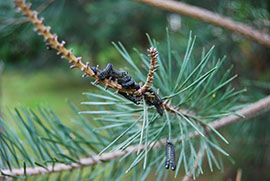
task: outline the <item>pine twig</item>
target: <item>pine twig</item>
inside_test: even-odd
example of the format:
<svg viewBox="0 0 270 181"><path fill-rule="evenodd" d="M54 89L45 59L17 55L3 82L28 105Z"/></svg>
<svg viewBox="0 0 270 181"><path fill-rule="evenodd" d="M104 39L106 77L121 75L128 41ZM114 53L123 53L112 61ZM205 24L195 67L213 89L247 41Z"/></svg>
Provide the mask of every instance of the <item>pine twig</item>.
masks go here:
<svg viewBox="0 0 270 181"><path fill-rule="evenodd" d="M59 172L71 170L101 163L101 161L108 161L116 159L123 156L132 150L134 154L139 150L144 149L143 145L140 147L137 145L133 145L126 148L125 150L106 153L99 156L98 155L94 155L88 158L83 158L78 161L78 163L73 163L69 165L61 164L55 164L53 170L51 165L48 166L47 169L39 167L26 167L26 173L28 176L33 175L49 174L55 172ZM270 95L246 107L235 112L244 116L245 118L234 115L227 116L209 123L209 126L211 126L215 129L218 129L233 123L253 117L265 111L270 111ZM8 175L17 176L24 176L24 172L23 167L19 169L12 169L12 171L8 170L1 170L1 172ZM162 139L152 147L153 149L157 149L161 147L166 144L167 139ZM189 138L193 138L199 136L199 132L195 132L195 133L190 135ZM0 175L0 178L4 178L4 175ZM210 132L213 131L209 129L206 131ZM174 141L176 140L172 140L172 142Z"/></svg>
<svg viewBox="0 0 270 181"><path fill-rule="evenodd" d="M152 90L151 86L153 78L153 74L157 69L159 65L155 65L157 64L158 51L153 46L148 50L151 61L149 71L146 82L144 85L138 88L124 88L123 84L119 84L118 81L120 79L114 79L113 80L111 76L100 79L100 71L98 71L98 67L96 67L93 70L89 62L83 63L82 61L82 57L77 57L72 53L72 49L68 50L65 47L65 41L59 42L57 35L50 32L51 28L50 26L46 26L43 24L44 18L38 18L38 12L30 10L31 6L30 2L27 6L24 0L14 0L15 3L19 11L22 11L23 15L27 16L29 20L35 27L35 31L39 31L39 35L43 36L47 46L49 46L57 50L57 55L62 55L61 58L66 59L72 64L70 67L71 69L78 68L85 73L81 77L91 77L95 79L95 84L101 83L105 84L105 89L111 88L116 90L115 94L116 93L120 92L126 95L130 95L137 100L136 102L144 97L147 101L147 105L154 105L157 109L159 114L162 115L163 113L162 101L157 92Z"/></svg>
<svg viewBox="0 0 270 181"><path fill-rule="evenodd" d="M148 49L149 54L147 55L150 57L151 61L149 71L147 77L147 79L145 83L138 91L141 96L146 90L151 88L152 81L154 78L153 73L156 72L156 71L159 66L160 65L156 65L157 63L158 52L155 47L150 47L150 49Z"/></svg>
<svg viewBox="0 0 270 181"><path fill-rule="evenodd" d="M241 181L242 179L242 169L240 167L238 170L237 168L237 172L236 179L234 180L238 181Z"/></svg>
<svg viewBox="0 0 270 181"><path fill-rule="evenodd" d="M270 36L246 25L235 21L229 18L210 11L205 9L194 6L192 6L182 2L170 0L136 0L138 1L155 7L173 12L187 16L215 25L233 32L235 32L251 40L259 43L267 47L270 47Z"/></svg>
<svg viewBox="0 0 270 181"><path fill-rule="evenodd" d="M113 81L109 79L99 80L98 76L92 71L89 65L90 63L88 62L87 61L85 65L82 61L82 57L77 57L72 53L72 49L68 50L65 47L65 41L60 42L58 41L58 37L57 35L50 32L51 28L50 26L45 26L43 22L45 18L38 18L38 13L37 11L33 11L29 8L31 8L31 4L25 4L25 0L14 0L15 3L19 11L23 11L22 12L29 20L35 27L35 31L38 31L41 36L43 36L44 39L47 45L50 46L58 51L57 53L58 55L62 55L61 58L69 60L69 63L73 64L69 67L72 69L75 68L79 68L80 70L84 72L83 77L87 77L88 76L98 80L99 83L103 83L105 84L107 88L111 88L116 90L118 92L123 92L131 94L135 94L136 90L126 89L125 89L119 84L115 81Z"/></svg>
<svg viewBox="0 0 270 181"><path fill-rule="evenodd" d="M120 92L126 95L131 95L138 98L139 101L143 97L145 97L148 105L155 105L159 111L162 116L163 107L162 109L162 102L158 94L151 89L150 84L152 84L153 74L158 66L159 65L154 65L157 63L156 58L157 60L158 53L156 49L152 47L148 50L149 52L149 56L151 59L151 64L148 75L146 83L142 87L138 89L129 88L125 88L120 84L118 83L117 79L112 79L112 77L108 77L101 80L99 76L99 72L96 66L96 72L89 66L90 64L89 62L83 63L82 61L82 57L77 57L72 53L72 49L68 50L65 47L65 41L59 42L57 35L50 32L51 28L50 26L46 26L43 24L44 18L38 18L38 12L30 10L32 4L26 4L24 0L14 0L15 3L19 11L22 11L23 15L27 16L29 20L35 27L35 31L39 31L39 35L43 36L47 46L49 46L57 50L57 55L62 55L61 58L66 59L72 64L70 67L71 69L78 68L85 73L81 77L91 77L95 79L95 84L101 83L105 84L105 89L111 88L116 90L115 94L116 93Z"/></svg>
<svg viewBox="0 0 270 181"><path fill-rule="evenodd" d="M174 114L178 114L178 112L182 112L180 113L185 114L195 115L195 112L191 110L186 110L182 109L179 107L174 106L168 102L166 101L168 100L164 101L163 102L163 107L169 112Z"/></svg>

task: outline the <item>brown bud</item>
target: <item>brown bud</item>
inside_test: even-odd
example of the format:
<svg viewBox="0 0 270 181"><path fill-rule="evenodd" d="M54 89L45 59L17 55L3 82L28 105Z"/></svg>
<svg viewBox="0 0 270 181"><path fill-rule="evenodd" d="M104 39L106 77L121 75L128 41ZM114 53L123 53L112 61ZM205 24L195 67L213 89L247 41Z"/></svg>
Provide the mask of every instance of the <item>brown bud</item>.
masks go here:
<svg viewBox="0 0 270 181"><path fill-rule="evenodd" d="M54 41L58 41L57 38L58 40L58 36L54 33L53 35L53 39Z"/></svg>
<svg viewBox="0 0 270 181"><path fill-rule="evenodd" d="M71 57L70 56L72 53L72 49L70 49L69 51L68 49L67 57Z"/></svg>
<svg viewBox="0 0 270 181"><path fill-rule="evenodd" d="M94 82L95 85L98 85L99 84L99 80L97 78Z"/></svg>
<svg viewBox="0 0 270 181"><path fill-rule="evenodd" d="M43 32L46 33L50 32L51 28L52 27L48 26L46 27L45 27Z"/></svg>
<svg viewBox="0 0 270 181"><path fill-rule="evenodd" d="M32 10L32 16L30 17L34 18L37 18L38 12L34 10L33 12Z"/></svg>
<svg viewBox="0 0 270 181"><path fill-rule="evenodd" d="M82 76L84 78L88 76L85 72Z"/></svg>
<svg viewBox="0 0 270 181"><path fill-rule="evenodd" d="M39 20L39 23L42 24L43 24L44 18L45 17L41 17Z"/></svg>
<svg viewBox="0 0 270 181"><path fill-rule="evenodd" d="M82 61L82 57L77 57L76 59L76 63L81 63ZM71 51L72 53L72 48Z"/></svg>
<svg viewBox="0 0 270 181"><path fill-rule="evenodd" d="M73 69L77 67L76 65L72 65L71 64L70 69Z"/></svg>
<svg viewBox="0 0 270 181"><path fill-rule="evenodd" d="M64 46L66 42L64 41L63 41L60 43L62 47Z"/></svg>

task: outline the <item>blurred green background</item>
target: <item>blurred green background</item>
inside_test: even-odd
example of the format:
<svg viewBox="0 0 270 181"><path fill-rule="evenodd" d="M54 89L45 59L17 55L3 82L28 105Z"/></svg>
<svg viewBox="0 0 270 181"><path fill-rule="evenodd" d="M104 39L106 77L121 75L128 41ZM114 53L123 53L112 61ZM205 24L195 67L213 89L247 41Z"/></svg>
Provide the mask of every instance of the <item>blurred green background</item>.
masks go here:
<svg viewBox="0 0 270 181"><path fill-rule="evenodd" d="M166 27L168 27L171 34L172 47L180 52L183 57L190 30L197 38L193 57L200 57L202 48L208 48L215 44L215 57L227 56L225 68L233 64L234 72L240 76L234 83L235 88L248 87L248 92L243 97L243 101L254 101L270 93L270 50L241 36L220 28L203 22L148 6L131 0L56 0L31 0L34 9L40 10L40 15L45 17L45 24L50 25L53 32L57 33L60 40L66 40L68 48L72 47L76 56L83 56L84 61L89 60L92 66L97 64L103 67L110 62L119 67L124 68L128 65L123 65L123 60L120 55L110 43L121 41L133 57L137 59L134 47L145 53L149 45L145 33L149 33L151 37L166 45ZM33 108L41 104L47 104L51 106L60 118L69 120L67 99L76 104L79 108L84 109L79 103L84 100L83 92L95 91L90 83L90 79L82 79L80 70L70 70L67 61L61 61L54 50L47 51L42 38L32 31L33 27L30 23L26 23L26 19L16 12L12 0L1 0L0 5L0 58L4 64L4 69L0 77L2 93L0 98L3 112L7 109L11 109L21 104ZM212 1L208 0L200 1L191 0L186 2L221 14L251 26L265 33L270 33L270 2L266 0L244 0ZM265 168L269 168L270 162L269 152L258 151L267 156L268 160L258 160L256 154L249 154L249 159L254 166L247 166L247 161L241 155L241 146L228 134L232 143L229 148L236 163L225 162L225 173L215 170L215 174L208 174L207 164L205 168L207 174L200 176L202 180L212 179L219 180L235 179L236 169L243 169L243 180L254 180L260 175L262 179L270 177ZM257 151L251 141L246 149ZM260 150L269 150L269 145L260 146ZM265 124L269 126L269 115L265 115ZM265 127L254 130L268 132ZM233 136L238 134L234 131Z"/></svg>

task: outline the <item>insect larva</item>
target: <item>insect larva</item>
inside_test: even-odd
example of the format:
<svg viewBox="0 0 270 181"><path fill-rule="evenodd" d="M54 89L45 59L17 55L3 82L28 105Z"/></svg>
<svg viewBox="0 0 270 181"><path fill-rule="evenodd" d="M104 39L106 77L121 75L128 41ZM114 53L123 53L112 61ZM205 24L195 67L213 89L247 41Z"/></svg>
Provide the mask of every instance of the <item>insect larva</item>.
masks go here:
<svg viewBox="0 0 270 181"><path fill-rule="evenodd" d="M119 92L119 94L123 96L136 104L139 104L140 100L139 102L139 99L134 96L130 95L127 94L123 92Z"/></svg>
<svg viewBox="0 0 270 181"><path fill-rule="evenodd" d="M97 72L97 68L94 66L92 66L90 67L92 71L93 71L96 76Z"/></svg>
<svg viewBox="0 0 270 181"><path fill-rule="evenodd" d="M175 149L173 144L168 140L167 139L166 148L166 159L165 168L167 169L171 166L172 171L174 171L176 169L175 156Z"/></svg>
<svg viewBox="0 0 270 181"><path fill-rule="evenodd" d="M104 79L109 77L111 74L112 68L112 64L110 63L108 64L107 65L104 70L100 72L98 76L100 78L98 79L104 80Z"/></svg>
<svg viewBox="0 0 270 181"><path fill-rule="evenodd" d="M166 147L166 157L165 168L168 169L169 169L170 165L170 160L168 152L169 147L168 149L168 144Z"/></svg>

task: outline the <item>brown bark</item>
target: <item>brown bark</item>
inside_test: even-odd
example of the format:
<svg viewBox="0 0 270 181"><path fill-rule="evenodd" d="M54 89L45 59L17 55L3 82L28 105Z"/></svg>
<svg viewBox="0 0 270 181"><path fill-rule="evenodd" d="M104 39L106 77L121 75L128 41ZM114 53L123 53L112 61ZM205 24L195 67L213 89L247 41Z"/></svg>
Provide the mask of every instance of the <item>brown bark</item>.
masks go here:
<svg viewBox="0 0 270 181"><path fill-rule="evenodd" d="M270 47L270 36L253 28L239 22L237 22L233 20L228 17L223 16L205 9L190 5L187 4L182 2L170 0L136 0L138 1L161 9L180 14L194 18L220 27L239 34L251 40L259 43L267 47Z"/></svg>

